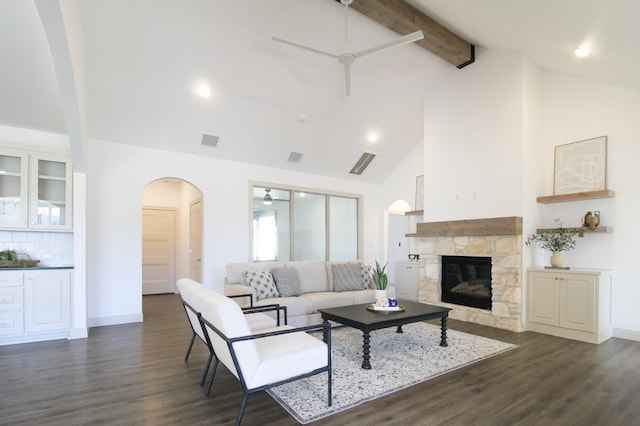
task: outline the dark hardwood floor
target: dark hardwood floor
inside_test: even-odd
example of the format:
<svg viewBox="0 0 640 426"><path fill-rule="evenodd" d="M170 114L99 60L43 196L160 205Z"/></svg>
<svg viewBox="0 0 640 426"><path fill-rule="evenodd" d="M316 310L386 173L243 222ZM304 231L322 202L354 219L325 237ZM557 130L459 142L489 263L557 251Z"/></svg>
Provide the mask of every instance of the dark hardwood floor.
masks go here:
<svg viewBox="0 0 640 426"><path fill-rule="evenodd" d="M88 339L24 344L0 347L0 424L57 425L178 425L233 424L241 401L241 390L238 382L225 368L220 369L215 381L211 397L205 397L198 382L208 351L197 341L187 364L182 360L191 334L178 295L144 296L144 323L93 328ZM315 424L349 425L362 424L412 425L640 425L640 342L612 338L600 346L528 332L517 333L451 320L450 328L518 344L519 348L319 421ZM265 393L261 392L249 398L243 425L297 425L296 421Z"/></svg>

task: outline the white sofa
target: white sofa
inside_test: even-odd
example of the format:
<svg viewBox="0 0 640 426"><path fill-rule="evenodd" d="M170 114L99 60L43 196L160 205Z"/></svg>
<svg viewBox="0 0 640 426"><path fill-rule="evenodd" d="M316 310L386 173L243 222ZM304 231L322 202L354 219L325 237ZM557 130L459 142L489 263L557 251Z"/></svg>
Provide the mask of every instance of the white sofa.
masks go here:
<svg viewBox="0 0 640 426"><path fill-rule="evenodd" d="M314 325L322 322L318 309L375 302L375 293L370 275L370 267L364 266L359 261L347 262L301 261L287 261L289 262L233 263L227 265L224 290L226 296L233 296L241 294L252 294L254 306L270 304L279 304L287 307L288 324L296 326ZM246 277L247 271L265 271L274 272L275 268L294 268L299 279L301 293L296 296L259 298L255 288L248 283ZM345 270L342 266L333 266L345 264L359 264L361 285L358 289L344 290L344 276L339 274L339 270ZM249 306L249 297L234 299L243 306Z"/></svg>

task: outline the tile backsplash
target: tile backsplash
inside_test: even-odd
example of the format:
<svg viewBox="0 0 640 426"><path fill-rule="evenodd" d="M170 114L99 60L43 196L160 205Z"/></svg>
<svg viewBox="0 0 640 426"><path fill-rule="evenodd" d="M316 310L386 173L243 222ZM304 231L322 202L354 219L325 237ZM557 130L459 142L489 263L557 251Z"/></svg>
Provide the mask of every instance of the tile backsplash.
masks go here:
<svg viewBox="0 0 640 426"><path fill-rule="evenodd" d="M39 260L41 265L73 265L73 233L51 232L16 231L0 231L0 250L12 249L19 253L30 255L30 259Z"/></svg>

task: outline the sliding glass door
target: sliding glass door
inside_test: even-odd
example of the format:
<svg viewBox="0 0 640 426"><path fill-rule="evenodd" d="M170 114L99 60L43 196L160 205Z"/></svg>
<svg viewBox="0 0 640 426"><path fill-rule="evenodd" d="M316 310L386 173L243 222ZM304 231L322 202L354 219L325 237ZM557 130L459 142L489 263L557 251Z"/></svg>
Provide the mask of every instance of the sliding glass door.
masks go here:
<svg viewBox="0 0 640 426"><path fill-rule="evenodd" d="M333 260L337 261L358 259L360 243L359 226L361 219L361 197L356 195L351 196L321 193L317 191L303 191L296 189L277 188L257 185L252 187L253 214L252 229L252 261L289 260Z"/></svg>

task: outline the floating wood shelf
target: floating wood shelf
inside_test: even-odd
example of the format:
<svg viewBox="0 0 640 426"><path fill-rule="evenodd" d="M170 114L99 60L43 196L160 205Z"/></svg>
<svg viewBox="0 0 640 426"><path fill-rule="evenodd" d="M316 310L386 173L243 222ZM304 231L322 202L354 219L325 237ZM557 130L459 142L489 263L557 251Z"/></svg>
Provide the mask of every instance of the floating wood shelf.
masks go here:
<svg viewBox="0 0 640 426"><path fill-rule="evenodd" d="M573 230L579 233L613 233L613 227L603 226L599 226L594 229L584 228L580 227L570 228L564 228L569 230ZM559 228L540 228L536 229L536 233L540 234L541 233L545 233L556 232Z"/></svg>
<svg viewBox="0 0 640 426"><path fill-rule="evenodd" d="M425 210L415 210L413 211L408 211L404 212L404 215L408 216L419 215L423 215L424 211Z"/></svg>
<svg viewBox="0 0 640 426"><path fill-rule="evenodd" d="M615 192L611 190L601 190L597 191L581 192L575 193L565 194L549 196L543 196L537 197L536 202L545 204L563 202L570 201L574 201L590 199L605 198L610 198L615 197Z"/></svg>

